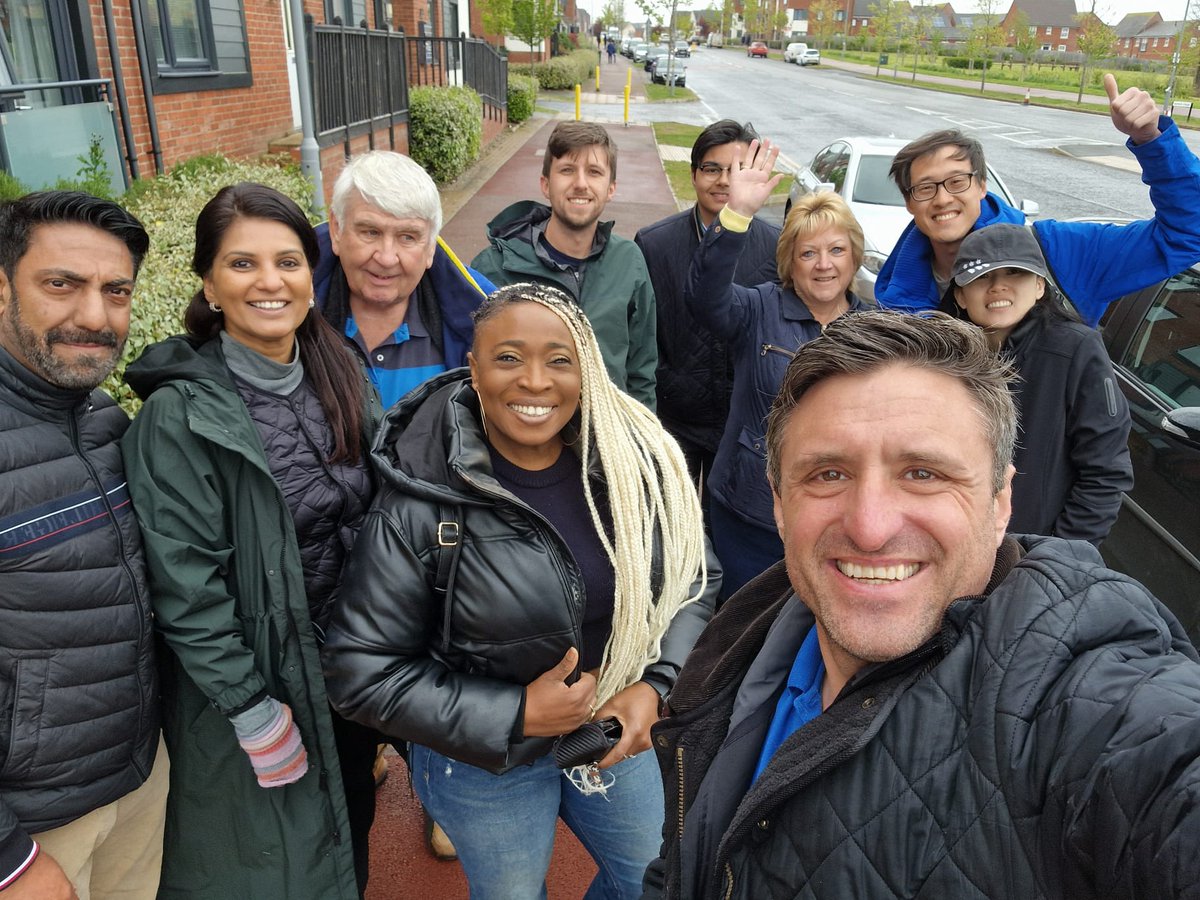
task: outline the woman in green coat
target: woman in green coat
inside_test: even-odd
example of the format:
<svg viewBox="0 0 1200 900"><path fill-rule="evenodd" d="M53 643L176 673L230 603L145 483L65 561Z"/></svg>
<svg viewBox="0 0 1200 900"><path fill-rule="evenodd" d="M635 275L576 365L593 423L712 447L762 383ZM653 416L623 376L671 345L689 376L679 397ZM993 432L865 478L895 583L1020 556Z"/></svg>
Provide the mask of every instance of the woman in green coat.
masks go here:
<svg viewBox="0 0 1200 900"><path fill-rule="evenodd" d="M157 627L165 641L164 730L173 763L160 898L354 900L366 884L366 835L373 815L375 734L330 714L318 653L323 627L335 602L342 566L373 492L367 460L371 389L339 337L313 308L311 275L318 253L315 235L297 204L263 185L241 184L220 191L198 216L193 267L204 283L185 313L186 334L150 347L127 371L126 380L147 402L122 442L130 491L143 532Z"/></svg>

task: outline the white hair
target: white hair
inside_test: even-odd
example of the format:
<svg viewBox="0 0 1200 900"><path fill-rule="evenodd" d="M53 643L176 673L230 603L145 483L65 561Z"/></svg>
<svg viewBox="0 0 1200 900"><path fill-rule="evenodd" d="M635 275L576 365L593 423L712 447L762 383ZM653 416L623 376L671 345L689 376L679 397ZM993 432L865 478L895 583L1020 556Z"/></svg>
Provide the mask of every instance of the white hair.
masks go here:
<svg viewBox="0 0 1200 900"><path fill-rule="evenodd" d="M335 181L331 204L332 213L340 220L344 219L346 207L352 191L357 191L366 201L392 216L400 218L417 218L428 222L431 229L430 242L439 235L442 224L442 212L439 194L435 183L425 170L408 156L391 151L375 150L356 156L349 160Z"/></svg>

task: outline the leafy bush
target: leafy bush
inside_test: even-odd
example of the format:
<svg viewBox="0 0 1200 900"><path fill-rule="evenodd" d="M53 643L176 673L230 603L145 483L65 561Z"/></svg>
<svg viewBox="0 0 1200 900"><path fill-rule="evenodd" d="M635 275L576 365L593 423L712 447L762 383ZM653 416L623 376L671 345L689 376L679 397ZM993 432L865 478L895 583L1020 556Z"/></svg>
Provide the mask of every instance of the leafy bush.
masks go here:
<svg viewBox="0 0 1200 900"><path fill-rule="evenodd" d="M146 346L183 331L182 312L201 283L191 272L191 260L194 244L195 222L201 209L221 187L244 181L258 182L272 187L293 198L306 211L311 203L312 186L289 157L265 158L260 161L234 161L216 155L182 162L162 177L138 180L119 201L143 222L151 238L150 249L139 272L132 309L130 333L124 357L116 372L102 385L132 415L141 404L121 379L125 363L137 358Z"/></svg>
<svg viewBox="0 0 1200 900"><path fill-rule="evenodd" d="M992 60L982 60L978 59L972 60L962 57L955 57L944 60L949 68L960 69L967 69L972 68L976 71L982 67L990 69L992 64Z"/></svg>
<svg viewBox="0 0 1200 900"><path fill-rule="evenodd" d="M535 78L511 73L508 77L507 92L507 111L508 121L515 124L527 120L532 114L536 103L538 84Z"/></svg>
<svg viewBox="0 0 1200 900"><path fill-rule="evenodd" d="M585 49L554 58L547 62L530 65L510 66L510 78L514 71L522 75L532 75L538 82L540 88L544 90L571 90L577 84L585 84L592 77L597 58L596 52Z"/></svg>
<svg viewBox="0 0 1200 900"><path fill-rule="evenodd" d="M18 198L29 192L29 188L13 176L4 170L0 170L0 201L11 200Z"/></svg>
<svg viewBox="0 0 1200 900"><path fill-rule="evenodd" d="M454 180L479 156L482 136L482 101L475 91L467 87L420 87L410 90L409 115L409 151L412 159L421 164L437 183L445 184Z"/></svg>

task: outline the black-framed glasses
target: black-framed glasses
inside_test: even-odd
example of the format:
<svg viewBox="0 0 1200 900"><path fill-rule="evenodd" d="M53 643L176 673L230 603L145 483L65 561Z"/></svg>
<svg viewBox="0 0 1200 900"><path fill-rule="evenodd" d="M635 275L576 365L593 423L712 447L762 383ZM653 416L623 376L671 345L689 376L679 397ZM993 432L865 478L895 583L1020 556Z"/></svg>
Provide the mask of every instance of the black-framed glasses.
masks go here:
<svg viewBox="0 0 1200 900"><path fill-rule="evenodd" d="M970 188L977 173L973 172L966 172L953 175L941 181L935 182L923 182L909 188L907 193L912 200L920 202L928 201L934 198L938 191L939 187L943 187L948 194L961 194Z"/></svg>
<svg viewBox="0 0 1200 900"><path fill-rule="evenodd" d="M704 178L713 180L717 179L724 173L729 173L733 171L733 166L722 166L716 163L710 162L706 162L697 167L697 172Z"/></svg>

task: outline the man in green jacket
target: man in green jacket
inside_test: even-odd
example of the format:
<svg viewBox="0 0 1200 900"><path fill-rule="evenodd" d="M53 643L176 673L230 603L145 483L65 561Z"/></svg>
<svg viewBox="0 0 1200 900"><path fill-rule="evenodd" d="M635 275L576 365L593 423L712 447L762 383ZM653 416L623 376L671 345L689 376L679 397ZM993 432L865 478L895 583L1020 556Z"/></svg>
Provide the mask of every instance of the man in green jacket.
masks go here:
<svg viewBox="0 0 1200 900"><path fill-rule="evenodd" d="M580 304L592 323L609 375L621 388L653 410L655 405L655 371L657 366L656 319L653 287L641 252L633 242L612 233L613 222L598 221L616 189L617 149L604 127L594 123L562 122L551 132L539 184L549 205L527 200L509 206L488 224L490 245L471 264L498 286L530 280L562 288Z"/></svg>

